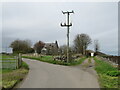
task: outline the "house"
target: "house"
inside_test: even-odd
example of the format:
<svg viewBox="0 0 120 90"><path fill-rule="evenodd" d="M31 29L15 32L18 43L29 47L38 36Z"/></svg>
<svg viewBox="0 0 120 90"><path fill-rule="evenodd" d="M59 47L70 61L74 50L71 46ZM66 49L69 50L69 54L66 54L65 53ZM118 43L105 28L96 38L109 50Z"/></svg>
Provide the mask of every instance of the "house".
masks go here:
<svg viewBox="0 0 120 90"><path fill-rule="evenodd" d="M45 43L45 44L42 50L41 49L41 54L50 55L57 55L58 53L58 49L59 49L57 41L54 42L56 43Z"/></svg>

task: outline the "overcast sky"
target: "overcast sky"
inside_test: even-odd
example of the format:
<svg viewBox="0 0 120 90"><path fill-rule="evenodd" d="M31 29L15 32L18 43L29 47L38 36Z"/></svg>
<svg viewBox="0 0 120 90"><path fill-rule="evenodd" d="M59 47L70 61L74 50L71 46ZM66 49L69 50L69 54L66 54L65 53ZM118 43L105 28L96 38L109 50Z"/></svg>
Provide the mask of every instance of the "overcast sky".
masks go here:
<svg viewBox="0 0 120 90"><path fill-rule="evenodd" d="M40 40L44 42L55 42L55 40L57 40L59 45L67 44L66 43L66 32L67 32L66 28L61 27L60 24L61 22L65 22L66 18L66 16L62 14L61 10L65 11L69 11L74 10L75 14L70 14L71 21L73 25L70 29L70 42L71 46L75 37L78 34L84 33L89 35L92 39L93 41L98 38L100 45L100 50L105 53L115 55L117 55L118 51L118 3L116 2L74 2L64 3L66 2L56 3L51 2L49 3L32 3L28 2L18 3L11 2L7 3L3 3L2 6L2 40L3 48L8 47L9 47L10 43L16 39L23 39L21 40L27 39L31 40L33 44L38 41ZM92 49L93 51L93 44L91 44L88 49ZM1 29L0 32L1 34Z"/></svg>

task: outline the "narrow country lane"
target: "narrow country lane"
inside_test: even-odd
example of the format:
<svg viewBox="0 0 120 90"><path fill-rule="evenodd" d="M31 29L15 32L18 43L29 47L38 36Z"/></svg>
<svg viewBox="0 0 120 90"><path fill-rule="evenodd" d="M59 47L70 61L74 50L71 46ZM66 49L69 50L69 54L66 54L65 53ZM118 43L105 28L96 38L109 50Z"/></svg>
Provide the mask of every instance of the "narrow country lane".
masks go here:
<svg viewBox="0 0 120 90"><path fill-rule="evenodd" d="M20 86L19 84L19 88L99 88L99 86L98 82L97 77L94 77L96 76L84 70L79 67L73 66L66 66L50 64L49 63L41 62L36 60L26 59L22 59L29 65L30 69L30 70L26 78L22 83Z"/></svg>

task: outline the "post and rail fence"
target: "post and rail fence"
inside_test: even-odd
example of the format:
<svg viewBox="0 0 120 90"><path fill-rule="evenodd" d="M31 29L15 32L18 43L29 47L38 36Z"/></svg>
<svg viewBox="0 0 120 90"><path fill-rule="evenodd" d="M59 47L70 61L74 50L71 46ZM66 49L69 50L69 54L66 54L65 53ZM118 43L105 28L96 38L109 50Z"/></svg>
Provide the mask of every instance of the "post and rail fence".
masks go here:
<svg viewBox="0 0 120 90"><path fill-rule="evenodd" d="M22 63L22 58L20 53L19 55L15 56L12 58L0 58L0 62L2 66L1 68L0 66L0 68L5 69L17 69L21 67Z"/></svg>

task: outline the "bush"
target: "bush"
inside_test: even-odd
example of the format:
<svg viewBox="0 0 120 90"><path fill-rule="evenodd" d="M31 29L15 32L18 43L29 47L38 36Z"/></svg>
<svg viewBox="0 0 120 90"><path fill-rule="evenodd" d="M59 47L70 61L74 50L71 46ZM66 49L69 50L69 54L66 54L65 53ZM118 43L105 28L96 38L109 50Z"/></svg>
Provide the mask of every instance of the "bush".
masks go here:
<svg viewBox="0 0 120 90"><path fill-rule="evenodd" d="M120 71L108 71L106 74L110 76L115 76L115 77L120 75Z"/></svg>

